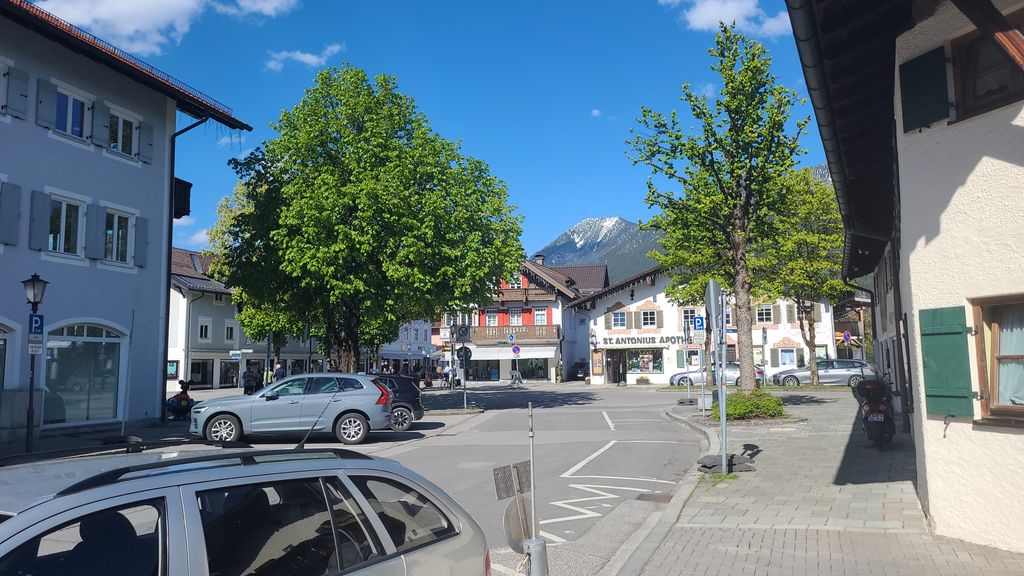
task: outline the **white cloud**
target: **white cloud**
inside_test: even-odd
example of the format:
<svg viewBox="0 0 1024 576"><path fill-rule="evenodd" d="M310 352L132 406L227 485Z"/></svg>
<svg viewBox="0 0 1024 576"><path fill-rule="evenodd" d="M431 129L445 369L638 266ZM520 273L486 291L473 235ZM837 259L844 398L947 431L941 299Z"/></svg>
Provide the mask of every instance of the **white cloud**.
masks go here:
<svg viewBox="0 0 1024 576"><path fill-rule="evenodd" d="M735 23L739 31L760 36L776 36L790 33L790 21L785 9L772 14L765 12L759 5L759 0L689 0L692 5L681 14L682 19L690 29L705 31L717 31L720 22ZM659 5L678 6L681 1L669 0L659 0Z"/></svg>
<svg viewBox="0 0 1024 576"><path fill-rule="evenodd" d="M591 111L591 117L601 117L602 113L600 109L593 108Z"/></svg>
<svg viewBox="0 0 1024 576"><path fill-rule="evenodd" d="M231 0L227 2L213 2L209 0L37 0L36 5L75 25L84 28L121 49L139 56L149 56L159 54L170 44L177 44L189 30L192 22L211 6L218 12L238 16L251 15L269 17L279 16L295 7L299 0Z"/></svg>
<svg viewBox="0 0 1024 576"><path fill-rule="evenodd" d="M193 217L187 215L173 221L173 226L176 228L181 228L188 227L195 223L195 219Z"/></svg>
<svg viewBox="0 0 1024 576"><path fill-rule="evenodd" d="M699 92L707 99L710 100L715 97L715 87L713 83L708 82L703 84L700 88Z"/></svg>
<svg viewBox="0 0 1024 576"><path fill-rule="evenodd" d="M345 49L345 44L328 44L319 54L315 54L296 50L275 52L270 52L270 56L265 65L266 69L280 71L283 67L285 62L289 60L304 64L311 67L317 67L325 65L329 58Z"/></svg>
<svg viewBox="0 0 1024 576"><path fill-rule="evenodd" d="M220 138L217 142L217 146L221 148L235 144L241 144L245 142L246 138L244 134L230 134Z"/></svg>
<svg viewBox="0 0 1024 576"><path fill-rule="evenodd" d="M205 247L209 242L209 229L205 228L190 235L186 241L187 245L195 247Z"/></svg>

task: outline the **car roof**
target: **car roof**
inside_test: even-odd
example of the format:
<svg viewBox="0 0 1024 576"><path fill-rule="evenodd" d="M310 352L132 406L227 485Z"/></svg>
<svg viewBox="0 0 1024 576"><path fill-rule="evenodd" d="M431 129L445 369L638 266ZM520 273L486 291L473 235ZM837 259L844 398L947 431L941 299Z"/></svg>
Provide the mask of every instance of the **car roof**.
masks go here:
<svg viewBox="0 0 1024 576"><path fill-rule="evenodd" d="M387 470L400 467L397 463L364 455L350 450L323 448L280 450L264 450L249 448L211 448L210 444L185 442L178 445L162 446L141 452L125 453L123 448L111 451L42 460L0 468L0 513L11 515L20 513L41 503L98 488L111 487L128 490L127 484L145 481L148 485L157 477L161 486L176 486L181 484L262 473L330 468L369 468Z"/></svg>

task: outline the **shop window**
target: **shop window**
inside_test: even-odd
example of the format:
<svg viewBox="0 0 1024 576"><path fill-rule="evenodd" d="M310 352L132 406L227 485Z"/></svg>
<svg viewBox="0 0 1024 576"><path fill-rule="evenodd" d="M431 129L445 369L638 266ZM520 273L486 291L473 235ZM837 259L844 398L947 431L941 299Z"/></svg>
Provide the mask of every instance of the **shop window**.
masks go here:
<svg viewBox="0 0 1024 576"><path fill-rule="evenodd" d="M645 374L653 373L660 374L664 372L663 349L641 350L629 350L627 358L627 372Z"/></svg>
<svg viewBox="0 0 1024 576"><path fill-rule="evenodd" d="M117 415L122 376L120 367L122 338L114 332L98 325L76 324L52 330L49 335L46 351L46 380L42 420L43 424L53 424L115 419Z"/></svg>
<svg viewBox="0 0 1024 576"><path fill-rule="evenodd" d="M797 361L796 354L796 349L792 348L780 348L779 353L780 365L785 366L791 366L796 365Z"/></svg>

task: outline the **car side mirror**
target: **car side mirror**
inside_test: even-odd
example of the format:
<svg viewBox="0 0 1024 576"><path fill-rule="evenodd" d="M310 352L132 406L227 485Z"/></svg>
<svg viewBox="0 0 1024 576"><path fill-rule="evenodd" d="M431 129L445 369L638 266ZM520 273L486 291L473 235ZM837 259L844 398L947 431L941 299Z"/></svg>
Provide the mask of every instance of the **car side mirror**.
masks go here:
<svg viewBox="0 0 1024 576"><path fill-rule="evenodd" d="M268 401L277 400L279 397L278 393L274 391L271 391L264 395L265 400Z"/></svg>

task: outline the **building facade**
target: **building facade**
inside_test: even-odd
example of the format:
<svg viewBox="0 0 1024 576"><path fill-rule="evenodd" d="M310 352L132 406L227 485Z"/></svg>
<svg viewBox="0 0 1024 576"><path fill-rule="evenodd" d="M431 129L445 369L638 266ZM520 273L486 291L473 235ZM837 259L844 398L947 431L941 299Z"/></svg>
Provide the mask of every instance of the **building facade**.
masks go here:
<svg viewBox="0 0 1024 576"><path fill-rule="evenodd" d="M936 533L1024 553L1024 502L1012 495L1024 471L1024 231L1024 158L1019 151L1024 124L1024 56L1020 28L1024 15L1017 1L896 1L878 12L853 3L829 12L818 2L789 1L789 10L847 232L844 276L867 283L874 272L875 310L881 332L876 353L901 377L901 401L910 414L917 464L917 491ZM847 65L832 56L841 54L844 62L873 62L871 69Z"/></svg>
<svg viewBox="0 0 1024 576"><path fill-rule="evenodd" d="M275 361L279 361L289 375L324 370L324 358L318 351L315 338L306 339L304 335L289 336L280 351L268 350L267 339L257 340L246 335L237 318L237 307L232 300L231 290L208 276L210 258L195 252L174 248L172 252L172 287L170 295L170 320L168 326L168 360L166 378L169 390L176 390L178 380L188 380L194 386L204 388L240 387L242 373L249 368L262 378L268 374L267 360L269 355L269 374L273 372Z"/></svg>
<svg viewBox="0 0 1024 576"><path fill-rule="evenodd" d="M36 273L49 284L42 302L44 354L35 355L35 430L43 433L160 417L162 411L167 263L172 181L171 146L178 111L211 118L231 128L249 128L212 100L22 0L6 0L0 6L0 278L0 441L25 436L29 378L28 311L21 281Z"/></svg>
<svg viewBox="0 0 1024 576"><path fill-rule="evenodd" d="M647 384L668 385L672 374L704 365L704 331L694 330L694 317L706 318L705 308L698 305L680 305L669 300L665 294L670 278L657 267L573 302L572 306L580 316L589 315L589 333L576 337L590 348L592 384ZM827 303L816 303L813 314L815 321L815 349L811 350L804 343L797 320L795 304L781 300L754 304L754 358L756 364L763 365L766 379L777 371L804 366L814 358L836 358L831 305ZM736 361L737 345L734 308L731 304L725 311L727 360Z"/></svg>
<svg viewBox="0 0 1024 576"><path fill-rule="evenodd" d="M423 320L418 320L402 324L399 328L397 339L381 347L377 356L380 365L376 368L390 370L397 373L421 374L426 370L431 369L436 348L432 341L432 324ZM372 361L368 354L367 360ZM368 366L372 370L374 366Z"/></svg>

